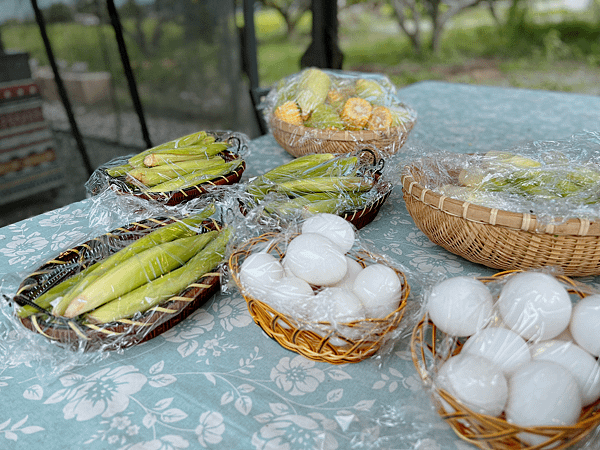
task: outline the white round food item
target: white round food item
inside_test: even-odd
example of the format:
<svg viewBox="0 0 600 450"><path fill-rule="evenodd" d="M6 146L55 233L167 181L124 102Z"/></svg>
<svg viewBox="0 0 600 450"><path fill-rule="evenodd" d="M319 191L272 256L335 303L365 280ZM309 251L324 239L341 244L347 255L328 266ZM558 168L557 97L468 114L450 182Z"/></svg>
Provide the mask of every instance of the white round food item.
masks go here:
<svg viewBox="0 0 600 450"><path fill-rule="evenodd" d="M314 309L312 315L314 321L326 321L334 323L340 322L345 323L366 319L366 314L365 307L354 293L343 288L335 287L330 287L324 289L316 295L312 302Z"/></svg>
<svg viewBox="0 0 600 450"><path fill-rule="evenodd" d="M347 252L354 246L355 239L355 232L352 224L338 215L327 213L320 213L309 217L303 224L301 229L302 233L316 233L328 238L339 247L343 254Z"/></svg>
<svg viewBox="0 0 600 450"><path fill-rule="evenodd" d="M312 305L315 295L310 285L305 281L296 277L284 277L271 284L267 293L260 299L279 312L289 315L295 318L307 317L312 309Z"/></svg>
<svg viewBox="0 0 600 450"><path fill-rule="evenodd" d="M497 327L489 327L480 330L475 334L468 338L460 352L484 357L501 369L505 376L509 376L521 365L531 360L531 356L529 348L527 344L523 338L509 329Z"/></svg>
<svg viewBox="0 0 600 450"><path fill-rule="evenodd" d="M566 288L552 276L544 273L536 272L523 272L511 277L502 288L497 303L498 309L504 321L508 327L519 334L527 340L539 341L551 339L562 333L569 324L572 308L572 303Z"/></svg>
<svg viewBox="0 0 600 450"><path fill-rule="evenodd" d="M285 257L286 261L286 266L295 276L300 278L313 285L320 286L329 286L338 282L345 276L347 269L347 262L345 256L331 240L319 234L313 233L302 233L290 241Z"/></svg>
<svg viewBox="0 0 600 450"><path fill-rule="evenodd" d="M250 254L244 261L240 267L239 278L242 285L245 288L253 295L258 295L268 289L271 285L284 276L284 270L282 265L279 260L269 253L261 252Z"/></svg>
<svg viewBox="0 0 600 450"><path fill-rule="evenodd" d="M356 276L363 270L363 266L356 261L352 258L346 256L347 266L347 270L346 275L338 282L331 286L336 287L344 288L348 290L352 290Z"/></svg>
<svg viewBox="0 0 600 450"><path fill-rule="evenodd" d="M355 278L352 290L357 296L365 307L367 316L373 318L384 318L396 310L399 306L402 287L402 283L395 271L391 268L382 264L375 263L368 266L361 270Z"/></svg>
<svg viewBox="0 0 600 450"><path fill-rule="evenodd" d="M576 343L584 349L594 356L600 356L600 294L594 294L582 299L574 306L570 323L570 331Z"/></svg>
<svg viewBox="0 0 600 450"><path fill-rule="evenodd" d="M570 371L577 381L581 389L583 406L593 403L600 398L600 366L594 357L576 344L572 342L568 342L557 340L541 341L531 347L531 353L534 360L552 361L560 365Z"/></svg>
<svg viewBox="0 0 600 450"><path fill-rule="evenodd" d="M556 363L549 361L534 360L523 365L509 378L508 387L508 400L505 410L507 421L523 427L542 426L557 426L572 425L576 423L581 413L582 404L580 388L575 378L568 370ZM525 442L531 445L537 445L544 442L549 438L528 433L523 433L518 436Z"/></svg>
<svg viewBox="0 0 600 450"><path fill-rule="evenodd" d="M438 388L444 389L456 399L474 412L497 417L503 412L506 403L508 392L507 381L502 371L488 360L480 356L461 353L448 359L440 368L434 382Z"/></svg>
<svg viewBox="0 0 600 450"><path fill-rule="evenodd" d="M460 276L447 279L434 286L429 295L427 302L427 310L430 318L441 331L450 335L462 337L471 336L484 327L491 319L493 315L493 299L490 291L485 284L475 278L464 276Z"/></svg>

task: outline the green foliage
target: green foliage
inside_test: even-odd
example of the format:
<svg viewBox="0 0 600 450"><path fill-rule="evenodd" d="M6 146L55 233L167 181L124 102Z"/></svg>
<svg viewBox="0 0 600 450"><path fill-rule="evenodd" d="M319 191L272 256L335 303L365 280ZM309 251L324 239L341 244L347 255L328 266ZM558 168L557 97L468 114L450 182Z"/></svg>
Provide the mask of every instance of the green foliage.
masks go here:
<svg viewBox="0 0 600 450"><path fill-rule="evenodd" d="M47 23L51 24L54 23L62 23L69 22L73 21L74 17L74 12L71 7L64 3L58 2L50 5L44 12L44 17Z"/></svg>

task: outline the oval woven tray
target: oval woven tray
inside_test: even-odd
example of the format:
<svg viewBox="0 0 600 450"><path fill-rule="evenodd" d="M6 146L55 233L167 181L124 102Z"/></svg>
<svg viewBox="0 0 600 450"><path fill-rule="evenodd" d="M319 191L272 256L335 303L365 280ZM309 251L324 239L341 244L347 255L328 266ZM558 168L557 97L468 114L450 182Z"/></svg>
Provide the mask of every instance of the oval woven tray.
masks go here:
<svg viewBox="0 0 600 450"><path fill-rule="evenodd" d="M127 182L124 176L116 177L112 177L105 172L104 174L108 181L110 187L118 193L128 195L133 195L143 199L157 201L168 206L172 206L195 198L205 193L213 186L231 185L239 182L246 167L245 161L242 161L242 165L230 173L211 180L208 180L198 185L174 191L161 193L153 193L145 192L139 187ZM248 139L244 134L233 132L208 131L207 134L215 137L217 142L226 142L232 146L221 154L221 155L226 162L241 158L248 148Z"/></svg>
<svg viewBox="0 0 600 450"><path fill-rule="evenodd" d="M166 331L187 317L217 292L220 286L220 273L212 272L204 275L170 300L145 312L132 320L126 319L100 326L74 319L70 320L52 317L42 312L18 320L27 328L48 338L73 347L82 347L88 350L104 349L114 350L147 341ZM150 219L119 228L65 251L55 258L45 263L23 280L13 300L21 306L32 303L35 299L48 290L86 267L112 254L148 232L172 222L172 219ZM210 230L219 227L215 222L207 221L203 225L203 229Z"/></svg>
<svg viewBox="0 0 600 450"><path fill-rule="evenodd" d="M572 426L549 426L523 427L507 422L504 415L497 417L476 413L462 404L446 391L437 389L432 394L432 399L439 414L460 438L484 450L563 450L582 440L600 425L600 400L583 408L578 422ZM440 346L441 341L449 338L435 326L425 314L413 329L410 346L413 362L418 374L427 386L432 382L435 368L440 366L445 360L461 352L463 341L457 340L452 353L444 356L438 353L438 348L448 348L447 344ZM567 286L569 292L581 298L586 296L585 290L573 280L565 276L557 276L559 280ZM527 433L551 439L542 445L529 446L517 437L522 433ZM484 283L497 281L518 271L504 271L489 277L477 278ZM454 410L448 412L449 407Z"/></svg>
<svg viewBox="0 0 600 450"><path fill-rule="evenodd" d="M403 316L410 289L405 274L392 267L402 281L402 293L398 308L385 318L364 320L340 324L338 326L359 330L366 338L357 340L349 339L332 328L330 322L322 322L318 324L302 324L297 319L277 311L267 304L248 293L241 284L239 278L239 270L246 257L255 251L255 247L270 243L267 251L282 260L284 254L284 246L288 241L277 233L267 233L245 243L232 253L229 260L229 271L246 301L251 315L258 326L283 347L315 361L337 364L356 363L374 355L382 345L387 334L398 327ZM367 261L377 260L383 263L379 256L364 251L348 254L364 267ZM318 333L314 330L325 330Z"/></svg>
<svg viewBox="0 0 600 450"><path fill-rule="evenodd" d="M491 268L503 270L538 268L546 266L560 267L566 276L587 276L600 274L600 223L582 219L571 219L559 225L540 226L534 215L517 213L490 208L450 198L426 188L421 184L423 175L416 166L406 166L401 181L404 200L408 211L417 226L431 241L447 250L468 260Z"/></svg>
<svg viewBox="0 0 600 450"><path fill-rule="evenodd" d="M381 131L362 130L358 131L333 131L294 125L272 117L269 123L273 135L276 141L291 155L297 157L309 154L320 153L332 153L336 154L353 152L360 147L372 147L387 155L397 153L407 140L409 134L416 122L412 121L406 123L402 126L394 127Z"/></svg>

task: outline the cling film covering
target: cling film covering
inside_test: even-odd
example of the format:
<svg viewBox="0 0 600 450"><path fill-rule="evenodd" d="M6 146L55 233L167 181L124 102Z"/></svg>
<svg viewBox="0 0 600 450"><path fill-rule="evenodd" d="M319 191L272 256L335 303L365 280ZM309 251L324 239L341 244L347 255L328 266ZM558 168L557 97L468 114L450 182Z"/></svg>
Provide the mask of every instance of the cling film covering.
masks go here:
<svg viewBox="0 0 600 450"><path fill-rule="evenodd" d="M404 174L418 173L420 182L425 188L455 199L504 211L535 215L538 223L543 227L550 224L558 225L570 219L585 219L596 222L600 216L600 134L596 132L584 132L562 140L529 142L512 148L462 154L419 148L408 149L404 155L405 159Z"/></svg>
<svg viewBox="0 0 600 450"><path fill-rule="evenodd" d="M423 290L420 319L413 331L411 349L414 364L439 413L460 437L475 443L481 448L505 448L547 450L554 448L567 448L581 440L581 448L589 449L596 448L600 421L600 366L598 360L600 353L600 327L596 321L600 316L600 294L595 288L561 275L560 269L547 268L538 270L520 270L501 272L489 277L458 276L430 282Z"/></svg>
<svg viewBox="0 0 600 450"><path fill-rule="evenodd" d="M247 151L249 138L242 133L226 131L207 131L203 130L153 147L137 154L116 158L98 168L92 175L86 184L87 193L93 196L109 188L126 195L134 195L144 199L172 205L187 201L203 194L216 185L230 185L239 181L245 169L244 155Z"/></svg>
<svg viewBox="0 0 600 450"><path fill-rule="evenodd" d="M272 87L263 104L259 105L277 141L292 154L299 156L298 152L311 153L328 152L335 140L339 145L336 153L343 153L352 148L353 144L369 142L378 144L378 149L394 154L401 147L417 118L416 111L399 99L394 85L386 75L336 70L327 70L310 67L281 80ZM278 132L281 122L296 129L289 134ZM369 136L363 133L368 131L374 134Z"/></svg>

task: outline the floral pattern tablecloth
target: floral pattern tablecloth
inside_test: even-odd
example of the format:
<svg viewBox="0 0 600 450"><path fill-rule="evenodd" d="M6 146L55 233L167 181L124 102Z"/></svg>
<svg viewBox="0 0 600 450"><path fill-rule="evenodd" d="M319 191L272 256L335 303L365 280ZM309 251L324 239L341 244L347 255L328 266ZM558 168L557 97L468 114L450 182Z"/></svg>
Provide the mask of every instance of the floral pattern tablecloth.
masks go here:
<svg viewBox="0 0 600 450"><path fill-rule="evenodd" d="M5 302L0 309L0 449L132 449L146 450L199 448L277 450L375 448L380 449L459 450L475 448L457 438L433 410L411 360L408 329L400 331L378 356L357 364L337 365L315 362L284 349L264 334L252 321L243 298L235 289L212 297L201 309L169 331L141 345L84 363L58 348L45 354L36 349L36 341L14 326ZM398 90L400 99L418 110L419 119L406 145L466 152L504 148L533 140L561 139L584 130L596 130L600 124L600 97L431 82L422 82ZM95 226L93 203L88 199L0 229L0 253L1 293L13 296L22 276L62 250L82 241ZM407 268L409 280L418 285L420 277L490 274L489 268L469 263L433 245L415 226L404 206L400 189L397 185L375 220L360 231L360 237L373 248ZM269 135L251 141L245 178L261 173L291 159Z"/></svg>

